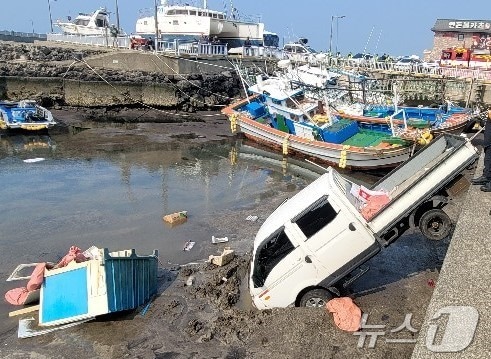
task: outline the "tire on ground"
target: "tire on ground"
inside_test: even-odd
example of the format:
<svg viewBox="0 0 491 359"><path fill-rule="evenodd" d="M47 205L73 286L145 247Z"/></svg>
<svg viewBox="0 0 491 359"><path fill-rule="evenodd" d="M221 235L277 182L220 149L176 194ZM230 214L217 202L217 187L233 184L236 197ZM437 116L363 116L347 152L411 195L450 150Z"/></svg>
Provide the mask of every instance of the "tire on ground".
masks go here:
<svg viewBox="0 0 491 359"><path fill-rule="evenodd" d="M419 228L422 233L427 239L436 240L440 240L446 237L450 234L452 227L452 223L449 217L443 210L439 209L431 209L423 214L420 219L419 224Z"/></svg>
<svg viewBox="0 0 491 359"><path fill-rule="evenodd" d="M308 291L302 297L300 301L300 307L324 307L329 300L333 298L332 293L325 289L319 288Z"/></svg>

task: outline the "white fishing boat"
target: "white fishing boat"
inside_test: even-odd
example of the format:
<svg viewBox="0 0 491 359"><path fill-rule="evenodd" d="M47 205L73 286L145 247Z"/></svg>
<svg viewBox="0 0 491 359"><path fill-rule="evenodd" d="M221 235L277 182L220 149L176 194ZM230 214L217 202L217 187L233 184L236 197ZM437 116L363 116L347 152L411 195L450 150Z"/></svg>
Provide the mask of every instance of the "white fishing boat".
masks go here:
<svg viewBox="0 0 491 359"><path fill-rule="evenodd" d="M245 40L249 38L251 45L263 45L264 25L258 18L240 16L235 7L231 6L231 10L227 12L208 9L207 1L203 0L203 7L175 4L166 0L161 0L161 4L157 8L157 15L158 29L160 40L167 41L179 40L196 41L207 39L211 41L214 39L223 43L227 43L231 47L235 47L242 46ZM144 11L136 23L136 33L142 36L155 36L156 29L155 22L155 12L153 9L149 11Z"/></svg>
<svg viewBox="0 0 491 359"><path fill-rule="evenodd" d="M109 13L106 8L102 7L90 14L81 13L76 17L74 21L63 22L59 20L54 24L59 27L64 34L74 35L97 36L105 36L110 26Z"/></svg>

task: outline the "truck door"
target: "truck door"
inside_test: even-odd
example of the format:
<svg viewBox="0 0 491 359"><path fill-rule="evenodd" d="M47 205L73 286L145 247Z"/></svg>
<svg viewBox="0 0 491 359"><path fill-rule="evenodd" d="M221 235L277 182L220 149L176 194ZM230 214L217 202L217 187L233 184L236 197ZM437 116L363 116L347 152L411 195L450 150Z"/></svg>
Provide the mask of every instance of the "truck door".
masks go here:
<svg viewBox="0 0 491 359"><path fill-rule="evenodd" d="M354 265L358 261L369 253L379 250L379 246L371 232L347 209L336 203L333 197L324 196L306 210L293 219L294 225L301 234L303 242L299 245L305 248L312 256L313 261L322 269L323 275L322 280L350 265Z"/></svg>
<svg viewBox="0 0 491 359"><path fill-rule="evenodd" d="M286 225L267 239L257 250L255 254L251 284L252 288L251 292L254 303L258 309L262 309L274 307L285 307L294 304L297 294L310 283L318 281L318 270L316 264L312 262L311 258L304 248L300 247L294 237L296 233L292 233L291 223Z"/></svg>

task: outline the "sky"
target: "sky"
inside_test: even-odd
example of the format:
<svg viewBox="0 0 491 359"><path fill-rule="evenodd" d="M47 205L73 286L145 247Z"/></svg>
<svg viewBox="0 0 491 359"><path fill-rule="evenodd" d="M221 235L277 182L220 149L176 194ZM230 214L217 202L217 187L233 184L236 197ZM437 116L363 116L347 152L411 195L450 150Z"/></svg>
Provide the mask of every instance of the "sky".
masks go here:
<svg viewBox="0 0 491 359"><path fill-rule="evenodd" d="M218 10L230 7L231 2L240 14L258 17L265 23L266 30L277 33L280 38L280 45L290 41L296 41L300 37L309 39L308 44L318 51L336 50L343 54L365 52L381 54L386 53L397 56L414 55L422 56L424 50L433 47L433 33L431 29L438 18L443 19L447 18L481 20L491 20L491 1L487 0L380 0L337 0L306 0L302 1L284 0L208 0L208 8ZM1 0L2 8L0 15L0 30L46 33L50 31L49 6L50 4L53 23L58 19L66 20L68 15L74 18L80 12L89 13L104 5L111 13L111 22L116 24L116 0ZM121 27L128 33L135 32L135 24L141 9L153 9L154 0L118 0ZM203 5L203 1L191 0L184 0L180 3L198 4Z"/></svg>

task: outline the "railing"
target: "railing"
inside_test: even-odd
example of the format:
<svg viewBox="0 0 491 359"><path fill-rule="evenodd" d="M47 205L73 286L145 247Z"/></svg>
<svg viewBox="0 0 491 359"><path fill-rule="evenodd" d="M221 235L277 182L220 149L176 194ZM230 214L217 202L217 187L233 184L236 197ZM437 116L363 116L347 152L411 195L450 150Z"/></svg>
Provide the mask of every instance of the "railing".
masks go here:
<svg viewBox="0 0 491 359"><path fill-rule="evenodd" d="M123 37L101 36L76 35L62 34L47 34L47 40L51 41L68 43L104 47L129 48L130 41L128 37Z"/></svg>
<svg viewBox="0 0 491 359"><path fill-rule="evenodd" d="M31 38L33 38L41 40L46 40L47 36L46 34L34 33L19 32L11 31L0 31L0 35L16 37Z"/></svg>
<svg viewBox="0 0 491 359"><path fill-rule="evenodd" d="M385 72L402 73L414 75L429 76L437 76L455 78L466 78L487 81L491 80L491 69L477 68L467 68L444 66L430 66L423 63L406 64L402 65L395 62L376 61L372 59L364 60L346 58L326 57L325 58L312 56L304 63L309 63L313 65L323 66L329 68L333 71L337 69L346 69L357 72L370 71L377 72L375 71Z"/></svg>

